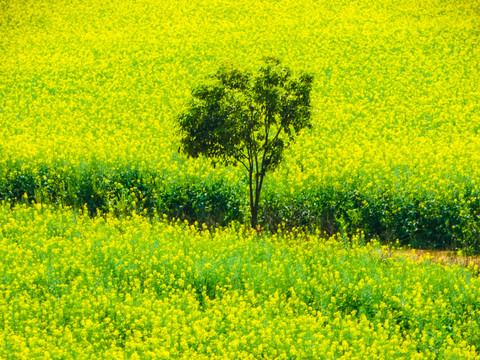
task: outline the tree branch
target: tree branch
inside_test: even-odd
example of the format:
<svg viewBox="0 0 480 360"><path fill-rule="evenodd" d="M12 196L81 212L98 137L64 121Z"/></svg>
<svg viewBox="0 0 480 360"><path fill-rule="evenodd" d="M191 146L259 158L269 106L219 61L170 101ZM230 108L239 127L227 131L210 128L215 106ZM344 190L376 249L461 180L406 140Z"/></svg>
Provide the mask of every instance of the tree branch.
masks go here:
<svg viewBox="0 0 480 360"><path fill-rule="evenodd" d="M247 171L249 171L249 168L245 162L238 156L233 156L236 161L237 161L244 166ZM244 154L240 154L244 156L248 161L248 156L247 158Z"/></svg>
<svg viewBox="0 0 480 360"><path fill-rule="evenodd" d="M274 138L269 144L265 143L265 147L262 160L262 173L265 174L268 165L271 161L273 156L273 151L270 155L267 162L266 160L265 162L267 152L271 145L273 143L277 140L283 128L283 124L282 126L281 124Z"/></svg>

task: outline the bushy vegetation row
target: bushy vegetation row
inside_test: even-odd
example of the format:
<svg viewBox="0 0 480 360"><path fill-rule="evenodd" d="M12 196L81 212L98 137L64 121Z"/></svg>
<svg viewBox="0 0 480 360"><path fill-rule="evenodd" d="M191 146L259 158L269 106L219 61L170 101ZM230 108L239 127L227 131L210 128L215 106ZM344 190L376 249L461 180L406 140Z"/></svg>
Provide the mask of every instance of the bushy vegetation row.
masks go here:
<svg viewBox="0 0 480 360"><path fill-rule="evenodd" d="M427 257L419 261L391 254L377 244L363 245L365 238L356 235L347 241L281 232L273 236L264 236L238 224L213 231L197 229L180 222L168 223L160 219L152 224L148 219L134 215L129 219L89 217L71 210L20 206L12 210L3 204L0 211L0 357L8 359L89 359L157 359L180 358L219 359L231 358L311 359L478 359L480 317L478 268L432 263Z"/></svg>
<svg viewBox="0 0 480 360"><path fill-rule="evenodd" d="M480 238L478 221L480 213L480 193L467 188L452 199L429 197L412 199L397 197L390 193L376 194L362 193L353 187L336 188L331 185L292 194L272 191L266 193L261 205L261 224L266 230L274 232L280 227L289 229L298 228L311 231L318 229L330 235L340 232L354 234L360 228L368 239L376 238L385 243L398 241L403 245L409 245L420 248L461 250L467 253L480 253ZM168 183L163 178L134 169L87 168L76 173L43 167L32 171L14 170L13 164L0 183L0 199L7 201L13 205L17 203L41 203L61 205L86 210L90 216L109 213L120 217L136 213L151 217L164 214L170 217L210 226L224 226L234 221L245 221L248 216L246 188L240 182L235 186L217 182L179 183Z"/></svg>
<svg viewBox="0 0 480 360"><path fill-rule="evenodd" d="M233 188L229 188L219 183L205 184L183 184L179 183L165 184L165 180L154 175L143 173L133 168L118 169L98 168L89 167L77 172L72 172L44 167L33 170L6 170L4 177L0 183L0 199L7 201L13 205L17 203L40 203L68 206L77 209L84 209L91 216L112 212L116 216L125 216L134 213L139 213L152 216L158 213L165 214L171 218L180 218L191 223L196 222L210 226L223 226L234 220L241 221L242 213L240 206L242 196L236 193Z"/></svg>
<svg viewBox="0 0 480 360"><path fill-rule="evenodd" d="M480 193L468 189L453 199L446 199L431 197L419 197L413 200L396 196L387 192L377 195L359 192L354 188L338 190L333 187L326 187L307 192L298 193L293 196L278 194L270 194L264 204L264 224L275 229L278 224L286 224L289 228L298 227L309 229L319 228L330 234L337 232L345 232L352 234L360 228L368 238L377 238L383 243L397 242L419 248L461 250L467 253L480 253L480 228L479 224L480 204Z"/></svg>

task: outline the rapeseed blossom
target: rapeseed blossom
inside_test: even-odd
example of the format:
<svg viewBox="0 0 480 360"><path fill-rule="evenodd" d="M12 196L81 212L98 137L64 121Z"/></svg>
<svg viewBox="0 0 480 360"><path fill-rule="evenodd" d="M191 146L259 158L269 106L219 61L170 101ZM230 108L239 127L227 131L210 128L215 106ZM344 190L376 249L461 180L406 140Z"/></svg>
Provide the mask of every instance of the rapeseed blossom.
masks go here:
<svg viewBox="0 0 480 360"><path fill-rule="evenodd" d="M112 217L92 219L71 210L21 206L12 210L3 205L0 209L0 314L0 358L113 358L146 359L178 357L183 358L305 358L350 359L392 358L418 359L449 358L476 359L478 355L479 279L470 268L432 263L427 259L420 262L398 255L387 256L387 251L376 244L361 245L361 237L353 238L351 245L346 245L337 238L325 239L315 235L302 236L288 234L268 236L246 231L242 236L235 227L199 232L196 228L183 223L151 222L139 216L123 220Z"/></svg>
<svg viewBox="0 0 480 360"><path fill-rule="evenodd" d="M178 139L174 120L189 95L189 90L227 58L242 65L255 67L264 55L277 55L291 67L306 70L316 75L314 94L314 125L289 150L280 169L268 179L266 186L287 194L328 184L342 187L353 184L362 192L380 194L384 191L407 197L430 194L447 199L467 187L478 191L479 131L479 50L476 42L479 25L474 1L460 5L455 0L439 3L435 1L386 3L373 0L358 2L338 1L334 3L284 0L280 1L172 1L162 3L146 1L91 2L88 6L77 1L45 6L41 0L33 3L10 2L1 8L5 19L0 26L2 52L0 56L0 110L1 168L6 171L23 167L65 168L76 174L87 165L113 168L131 167L161 176L164 182L220 180L235 184L242 178L239 169L210 169L208 162L188 160L176 154Z"/></svg>
<svg viewBox="0 0 480 360"><path fill-rule="evenodd" d="M211 168L206 161L186 159L177 153L178 139L174 118L189 96L189 90L227 58L254 69L264 55L277 55L289 66L315 73L313 129L303 133L265 186L272 192L289 195L329 185L339 189L352 187L376 200L393 198L446 200L463 207L458 215L476 225L480 214L468 211L479 190L480 68L478 6L474 1L383 1L213 0L48 2L40 1L4 1L0 5L0 189L7 199L34 204L31 208L0 206L0 358L31 359L140 359L311 358L334 359L479 359L479 270L390 255L376 243L360 246L366 239L340 236L327 240L317 235L282 234L261 236L234 226L214 231L159 219L99 217L91 219L70 209L47 207L44 203L77 203L70 196L96 185L101 200L111 201L121 215L131 203L140 208L144 200L137 176L122 183L118 174L139 172L152 185L152 199L160 189L182 183L205 183L222 181L234 186L244 187L239 168ZM425 203L419 202L420 217L431 218ZM402 209L392 208L391 218ZM56 188L56 199L47 191Z"/></svg>

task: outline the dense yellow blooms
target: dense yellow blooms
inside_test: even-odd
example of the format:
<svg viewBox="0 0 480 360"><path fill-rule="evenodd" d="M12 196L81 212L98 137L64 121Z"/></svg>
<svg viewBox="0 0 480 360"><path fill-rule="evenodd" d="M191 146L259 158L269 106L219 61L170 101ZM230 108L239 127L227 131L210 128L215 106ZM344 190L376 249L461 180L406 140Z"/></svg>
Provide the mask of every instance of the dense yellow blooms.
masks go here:
<svg viewBox="0 0 480 360"><path fill-rule="evenodd" d="M435 264L426 259L421 262L397 256L389 256L376 245L359 246L361 235L353 239L347 247L335 239L325 240L313 235L278 234L274 236L261 236L237 226L211 232L198 230L182 223L168 224L160 220L152 224L142 217L120 220L116 218L88 218L66 209L54 210L40 206L11 209L1 206L0 214L0 358L30 359L93 358L166 359L171 358L228 359L278 359L301 358L330 359L476 359L480 331L479 278L473 274L479 269Z"/></svg>
<svg viewBox="0 0 480 360"><path fill-rule="evenodd" d="M0 0L0 183L8 175L35 173L43 166L75 175L86 168L135 169L147 172L164 185L184 181L211 179L237 183L241 169L212 168L203 160L188 160L177 154L178 137L173 120L188 98L190 89L227 58L254 69L263 55L277 55L292 68L315 73L314 127L300 136L275 174L267 178L267 187L284 194L328 184L354 184L362 192L402 196L429 194L461 202L471 200L455 197L466 188L480 191L480 60L478 2L463 0L338 1L288 0L178 0L44 1ZM11 209L0 206L0 358L4 359L257 359L479 359L480 334L480 296L478 270L383 256L376 245L361 246L344 244L340 241L284 234L260 237L235 225L212 233L187 226L143 219L87 218L69 210L36 207Z"/></svg>
<svg viewBox="0 0 480 360"><path fill-rule="evenodd" d="M290 0L128 1L67 1L43 2L5 1L1 2L0 43L0 161L19 160L29 167L41 163L78 168L91 164L128 165L165 175L165 180L217 177L232 182L238 181L240 169L211 169L205 161L188 161L176 154L178 137L174 125L174 118L188 98L190 89L228 58L242 65L255 67L264 55L278 55L289 67L310 71L316 75L314 94L315 126L304 134L289 151L286 160L274 176L267 178L268 185L286 193L318 185L354 183L362 190L388 189L401 194L432 192L448 197L450 192L469 185L477 190L479 184L480 112L480 60L478 9L476 1L377 1L304 1Z"/></svg>

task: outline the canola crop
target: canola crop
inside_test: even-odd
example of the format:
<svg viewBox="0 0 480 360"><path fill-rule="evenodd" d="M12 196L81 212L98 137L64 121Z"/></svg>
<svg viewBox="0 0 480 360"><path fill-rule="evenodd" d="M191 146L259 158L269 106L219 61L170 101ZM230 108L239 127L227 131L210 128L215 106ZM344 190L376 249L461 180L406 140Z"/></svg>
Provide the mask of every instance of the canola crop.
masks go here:
<svg viewBox="0 0 480 360"><path fill-rule="evenodd" d="M277 55L291 68L313 72L316 77L314 93L314 128L305 133L289 151L280 169L267 179L267 188L282 193L292 193L330 184L340 187L351 185L366 193L390 192L411 198L426 194L436 197L452 198L467 187L477 191L479 179L480 80L479 5L477 1L334 1L180 1L134 1L54 2L1 1L0 42L0 156L2 168L36 172L39 166L70 169L73 173L95 164L109 168L132 167L160 175L163 182L219 180L235 184L243 177L239 169L211 169L206 161L190 161L177 154L178 140L174 119L188 98L190 89L226 59L254 68L265 55Z"/></svg>
<svg viewBox="0 0 480 360"><path fill-rule="evenodd" d="M140 216L122 220L112 217L91 219L69 209L56 209L39 205L33 207L19 206L13 209L2 204L0 213L0 357L20 359L117 359L252 359L257 358L276 359L307 358L328 359L477 359L480 329L478 266L441 265L424 258L420 261L394 254L376 244L362 245L363 239L360 234L345 244L338 238L326 240L314 235L287 233L263 236L236 225L210 232L206 228L202 231L181 222L168 223L159 218L153 223Z"/></svg>
<svg viewBox="0 0 480 360"><path fill-rule="evenodd" d="M206 160L190 160L179 155L175 118L189 98L190 90L227 59L254 70L263 56L275 55L293 69L315 74L313 128L303 133L288 151L279 169L266 177L266 193L278 201L265 204L265 214L310 220L305 208L326 212L325 219L335 222L332 232L362 228L382 235L438 244L479 250L480 172L478 167L480 143L480 3L471 0L327 1L282 0L62 1L0 0L0 198L9 200L0 207L0 358L27 359L97 358L112 359L224 358L421 359L479 359L480 323L478 268L443 265L394 256L358 234L348 240L344 234L325 241L318 235L282 234L259 236L236 224L212 231L155 218L160 213L208 222L240 219L246 187L240 168L212 168ZM113 214L91 218L61 206L86 207L85 214L111 209ZM289 211L292 197L303 210L294 217ZM152 222L135 214L151 209ZM217 220L210 213L217 205Z"/></svg>
<svg viewBox="0 0 480 360"><path fill-rule="evenodd" d="M90 214L103 213L158 212L202 223L223 224L244 218L247 212L247 181L240 168L211 167L205 159L191 160L178 154L179 136L175 118L188 101L190 90L227 59L254 71L263 56L277 55L290 69L314 73L313 128L303 133L286 153L284 161L273 174L267 174L261 206L263 226L273 230L283 221L290 227L309 225L333 234L343 228L352 234L360 227L369 238L400 239L402 243L421 247L459 249L474 253L480 252L480 208L479 169L480 127L479 4L475 1L312 1L132 1L53 1L0 1L0 199L16 202L50 203L81 208L86 205ZM329 204L323 201L326 192L336 194Z"/></svg>

